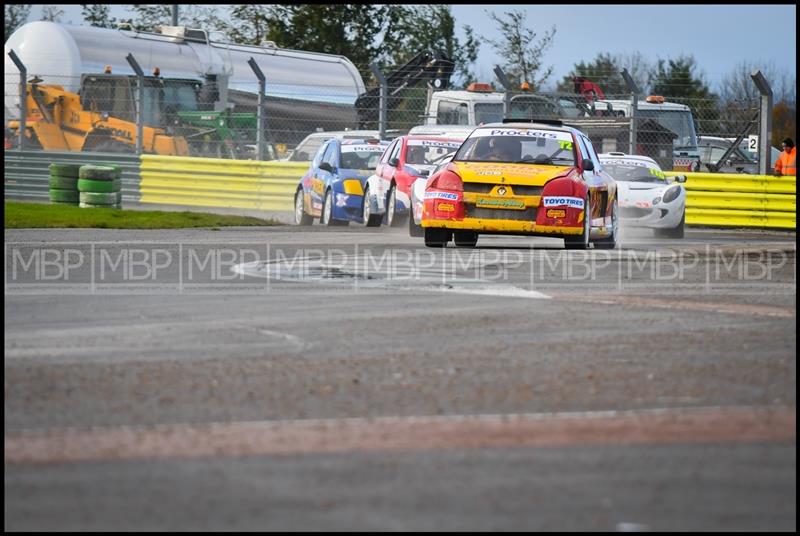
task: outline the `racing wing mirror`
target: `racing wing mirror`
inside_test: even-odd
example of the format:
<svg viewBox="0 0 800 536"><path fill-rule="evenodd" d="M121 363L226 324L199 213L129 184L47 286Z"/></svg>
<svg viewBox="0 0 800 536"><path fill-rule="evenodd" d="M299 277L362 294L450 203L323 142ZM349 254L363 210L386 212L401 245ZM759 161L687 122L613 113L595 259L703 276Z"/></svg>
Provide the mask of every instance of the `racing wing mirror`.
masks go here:
<svg viewBox="0 0 800 536"><path fill-rule="evenodd" d="M330 173L334 173L334 170L332 166L327 162L323 162L319 164L319 169Z"/></svg>
<svg viewBox="0 0 800 536"><path fill-rule="evenodd" d="M684 175L679 175L675 177L675 181L679 183L684 183L687 181L687 177Z"/></svg>
<svg viewBox="0 0 800 536"><path fill-rule="evenodd" d="M594 166L593 161L588 159L584 159L583 162L583 171L594 171Z"/></svg>

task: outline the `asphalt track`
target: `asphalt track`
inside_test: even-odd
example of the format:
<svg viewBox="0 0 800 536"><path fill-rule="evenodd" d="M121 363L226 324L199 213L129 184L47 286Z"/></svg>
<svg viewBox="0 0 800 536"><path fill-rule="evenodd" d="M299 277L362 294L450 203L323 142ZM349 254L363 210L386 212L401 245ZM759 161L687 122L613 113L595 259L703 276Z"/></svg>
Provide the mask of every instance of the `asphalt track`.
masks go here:
<svg viewBox="0 0 800 536"><path fill-rule="evenodd" d="M92 230L5 230L5 530L796 530L796 237L794 233L691 229L684 240L654 239L649 231L625 230L620 249L564 252L558 239L482 236L476 249L429 250L402 230L372 229L287 227L144 231Z"/></svg>

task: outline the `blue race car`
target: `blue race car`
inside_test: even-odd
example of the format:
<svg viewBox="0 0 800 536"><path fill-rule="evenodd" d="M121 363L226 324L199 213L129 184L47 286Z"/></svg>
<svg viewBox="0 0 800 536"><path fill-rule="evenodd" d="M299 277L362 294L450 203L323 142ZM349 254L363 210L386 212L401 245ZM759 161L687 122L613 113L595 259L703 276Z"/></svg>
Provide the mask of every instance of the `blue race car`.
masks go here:
<svg viewBox="0 0 800 536"><path fill-rule="evenodd" d="M363 201L367 179L372 174L389 142L372 139L344 140L332 139L324 143L317 152L307 172L301 179L296 191L294 201L295 223L299 225L310 225L315 217L319 217L322 224L331 226L338 225L348 225L350 221L369 223L375 219L365 210Z"/></svg>

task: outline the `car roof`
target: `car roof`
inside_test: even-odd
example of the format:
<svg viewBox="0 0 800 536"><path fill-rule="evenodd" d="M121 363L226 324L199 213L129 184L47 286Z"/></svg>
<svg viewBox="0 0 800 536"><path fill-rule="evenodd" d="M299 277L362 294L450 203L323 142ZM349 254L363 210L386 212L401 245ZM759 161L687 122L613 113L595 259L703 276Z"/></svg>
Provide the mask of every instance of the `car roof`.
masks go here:
<svg viewBox="0 0 800 536"><path fill-rule="evenodd" d="M476 128L476 130L486 128L515 128L513 127L535 128L567 132L574 134L581 134L585 136L579 129L565 125L559 125L547 123L520 121L519 122L497 123L491 123L482 125Z"/></svg>
<svg viewBox="0 0 800 536"><path fill-rule="evenodd" d="M466 138L476 127L467 125L420 125L414 127L409 131L409 135L424 135L447 136L454 136Z"/></svg>
<svg viewBox="0 0 800 536"><path fill-rule="evenodd" d="M441 136L425 134L410 134L403 137L409 140L426 140L431 141L454 142L463 142L466 137L446 136Z"/></svg>
<svg viewBox="0 0 800 536"><path fill-rule="evenodd" d="M657 162L653 159L649 157L642 155L632 155L620 152L613 152L607 153L598 154L598 157L601 161L605 159L621 159L621 158L633 160L638 160L650 163L660 168Z"/></svg>

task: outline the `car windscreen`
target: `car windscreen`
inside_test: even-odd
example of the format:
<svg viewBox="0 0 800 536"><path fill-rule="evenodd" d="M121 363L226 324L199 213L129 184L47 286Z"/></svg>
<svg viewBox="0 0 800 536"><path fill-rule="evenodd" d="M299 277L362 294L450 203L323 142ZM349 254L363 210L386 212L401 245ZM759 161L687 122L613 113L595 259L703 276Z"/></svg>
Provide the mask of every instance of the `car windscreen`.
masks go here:
<svg viewBox="0 0 800 536"><path fill-rule="evenodd" d="M601 159L602 168L617 181L628 182L638 182L666 184L667 182L663 172L659 169L641 161L631 160L613 160Z"/></svg>
<svg viewBox="0 0 800 536"><path fill-rule="evenodd" d="M491 162L519 163L566 166L575 166L575 152L571 132L536 128L499 127L477 129L464 143L454 157L454 161Z"/></svg>
<svg viewBox="0 0 800 536"><path fill-rule="evenodd" d="M341 148L341 158L340 167L343 169L374 169L378 164L379 160L387 146L386 144L368 144L343 144Z"/></svg>
<svg viewBox="0 0 800 536"><path fill-rule="evenodd" d="M461 141L450 141L409 139L407 143L407 148L405 160L406 164L421 166L427 166L436 165L443 157L456 151L461 145Z"/></svg>

